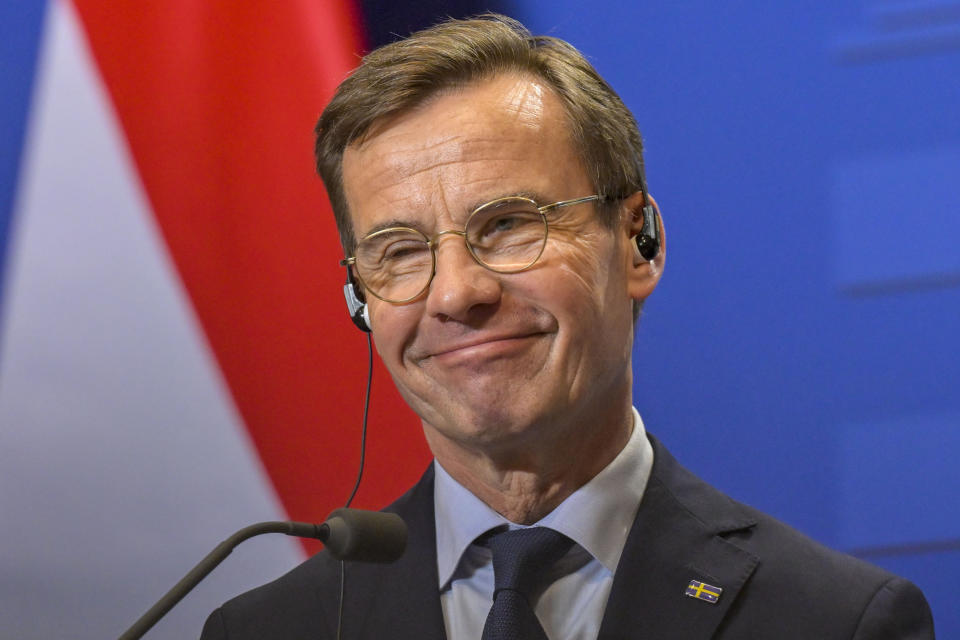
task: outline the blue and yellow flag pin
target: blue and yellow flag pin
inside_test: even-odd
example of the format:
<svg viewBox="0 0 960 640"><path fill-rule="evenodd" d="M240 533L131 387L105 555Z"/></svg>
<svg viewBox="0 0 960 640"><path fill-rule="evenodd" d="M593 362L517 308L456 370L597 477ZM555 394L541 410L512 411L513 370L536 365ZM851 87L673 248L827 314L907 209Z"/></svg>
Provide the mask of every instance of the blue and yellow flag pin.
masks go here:
<svg viewBox="0 0 960 640"><path fill-rule="evenodd" d="M692 579L685 590L685 595L690 597L708 602L712 604L716 604L723 590L722 588L704 583Z"/></svg>

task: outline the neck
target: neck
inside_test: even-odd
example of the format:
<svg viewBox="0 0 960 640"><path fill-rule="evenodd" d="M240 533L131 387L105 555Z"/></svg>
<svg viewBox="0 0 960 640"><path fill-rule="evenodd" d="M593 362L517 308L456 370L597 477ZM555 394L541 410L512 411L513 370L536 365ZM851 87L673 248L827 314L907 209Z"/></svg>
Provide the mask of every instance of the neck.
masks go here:
<svg viewBox="0 0 960 640"><path fill-rule="evenodd" d="M533 436L517 443L504 443L465 444L447 439L425 424L425 432L428 443L437 460L452 477L512 523L531 524L543 518L574 492L588 482L617 456L629 440L633 426L632 406L628 401L626 405L608 413L605 420L593 420L566 425L554 424L533 432Z"/></svg>

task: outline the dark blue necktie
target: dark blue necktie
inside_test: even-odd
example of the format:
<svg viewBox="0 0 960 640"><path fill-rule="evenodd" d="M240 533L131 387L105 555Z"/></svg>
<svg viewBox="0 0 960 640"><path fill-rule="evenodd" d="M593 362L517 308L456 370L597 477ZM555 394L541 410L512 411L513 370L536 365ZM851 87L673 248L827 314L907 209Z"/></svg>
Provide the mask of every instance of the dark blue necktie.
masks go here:
<svg viewBox="0 0 960 640"><path fill-rule="evenodd" d="M494 600L483 629L482 640L549 640L533 610L530 598L543 587L541 581L547 570L561 558L574 543L561 533L545 527L533 527L494 534L488 540L488 545L492 552L495 581Z"/></svg>

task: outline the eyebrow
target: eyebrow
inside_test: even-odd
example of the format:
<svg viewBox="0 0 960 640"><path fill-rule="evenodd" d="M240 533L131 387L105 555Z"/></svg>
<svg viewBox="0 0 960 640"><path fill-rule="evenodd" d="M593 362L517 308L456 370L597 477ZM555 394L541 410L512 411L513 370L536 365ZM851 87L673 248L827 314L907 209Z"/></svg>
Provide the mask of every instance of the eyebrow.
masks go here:
<svg viewBox="0 0 960 640"><path fill-rule="evenodd" d="M475 201L469 209L469 212L473 212L478 208L488 203L502 198L519 197L526 198L534 201L538 206L542 206L546 201L544 197L541 193L531 190L521 190L493 197L487 198L477 201Z"/></svg>
<svg viewBox="0 0 960 640"><path fill-rule="evenodd" d="M394 218L377 224L358 237L360 240L373 234L386 229L398 227L410 228L419 230L419 225L412 221L399 218Z"/></svg>
<svg viewBox="0 0 960 640"><path fill-rule="evenodd" d="M493 197L487 197L476 201L467 208L464 218L481 206L488 203L502 198L515 197L527 198L534 201L538 206L542 206L546 203L549 204L542 194L531 190L521 190ZM375 225L358 237L361 239L385 229L398 227L411 228L422 232L429 236L423 228L421 223L409 219L399 218L391 218Z"/></svg>

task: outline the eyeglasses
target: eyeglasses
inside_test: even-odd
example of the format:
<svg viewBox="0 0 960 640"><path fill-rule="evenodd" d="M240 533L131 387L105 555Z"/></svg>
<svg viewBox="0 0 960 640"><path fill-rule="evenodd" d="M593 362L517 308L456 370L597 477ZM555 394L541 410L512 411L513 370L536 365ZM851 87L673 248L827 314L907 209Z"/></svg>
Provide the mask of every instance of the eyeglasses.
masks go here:
<svg viewBox="0 0 960 640"><path fill-rule="evenodd" d="M536 263L545 249L549 228L546 214L557 209L603 199L598 194L540 206L530 198L515 196L500 198L477 207L467 218L463 231L451 230L440 231L431 238L420 231L409 227L392 227L372 232L359 241L353 256L340 261L341 266L352 267L360 283L372 295L388 303L401 304L417 299L429 286L436 272L436 251L440 238L445 235L458 235L464 238L469 253L478 264L496 273L517 273L528 269Z"/></svg>

